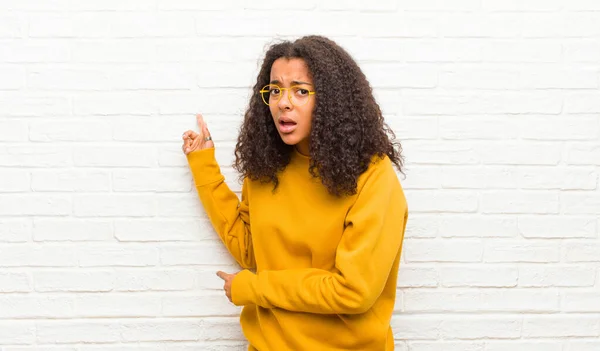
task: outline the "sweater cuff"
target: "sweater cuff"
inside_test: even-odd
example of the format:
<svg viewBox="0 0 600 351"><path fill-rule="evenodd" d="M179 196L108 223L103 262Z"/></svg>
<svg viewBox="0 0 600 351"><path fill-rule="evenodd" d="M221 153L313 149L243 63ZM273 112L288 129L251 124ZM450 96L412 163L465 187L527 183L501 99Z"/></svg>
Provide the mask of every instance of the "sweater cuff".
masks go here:
<svg viewBox="0 0 600 351"><path fill-rule="evenodd" d="M200 187L224 179L224 177L221 173L220 168L215 157L215 148L210 148L206 149L191 152L187 156L188 163L192 173L196 187Z"/></svg>
<svg viewBox="0 0 600 351"><path fill-rule="evenodd" d="M238 306L243 306L251 304L256 304L256 280L257 278L255 274L248 270L242 270L235 276L232 282L231 294L233 303Z"/></svg>

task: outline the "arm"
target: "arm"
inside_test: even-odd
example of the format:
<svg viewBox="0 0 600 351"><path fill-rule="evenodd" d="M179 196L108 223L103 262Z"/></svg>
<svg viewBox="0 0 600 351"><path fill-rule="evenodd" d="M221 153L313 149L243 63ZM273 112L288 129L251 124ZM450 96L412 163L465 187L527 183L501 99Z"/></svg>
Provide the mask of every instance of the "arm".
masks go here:
<svg viewBox="0 0 600 351"><path fill-rule="evenodd" d="M271 271L261 271L257 274L244 270L236 275L232 284L232 301L237 305L255 304L267 308L280 308L292 311L325 314L354 314L363 313L371 307L380 295L388 278L394 262L401 250L407 216L407 206L402 189L387 157L368 171L366 181L347 215L344 233L336 251L335 267L333 271L312 268Z"/></svg>
<svg viewBox="0 0 600 351"><path fill-rule="evenodd" d="M212 224L220 238L236 261L244 268L255 268L256 264L253 251L249 220L249 212L247 188L247 183L245 179L242 191L242 201L240 202L236 194L228 187L216 161L213 147L192 152L187 155L188 162L192 173L198 194Z"/></svg>

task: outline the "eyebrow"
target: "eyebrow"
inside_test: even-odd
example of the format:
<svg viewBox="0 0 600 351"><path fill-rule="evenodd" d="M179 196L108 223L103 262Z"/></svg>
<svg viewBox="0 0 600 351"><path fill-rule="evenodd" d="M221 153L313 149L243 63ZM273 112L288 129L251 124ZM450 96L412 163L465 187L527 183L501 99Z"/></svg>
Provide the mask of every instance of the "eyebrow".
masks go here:
<svg viewBox="0 0 600 351"><path fill-rule="evenodd" d="M297 81L291 81L292 85L314 85L312 84L307 82ZM282 83L278 80L273 80L269 83L272 84L280 84Z"/></svg>

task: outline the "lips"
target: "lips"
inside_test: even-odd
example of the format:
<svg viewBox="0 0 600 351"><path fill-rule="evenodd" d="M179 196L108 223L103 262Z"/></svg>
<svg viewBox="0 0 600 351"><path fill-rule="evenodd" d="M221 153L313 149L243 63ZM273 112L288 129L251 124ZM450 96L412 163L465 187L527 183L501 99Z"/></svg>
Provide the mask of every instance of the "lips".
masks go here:
<svg viewBox="0 0 600 351"><path fill-rule="evenodd" d="M297 127L297 123L288 117L282 116L278 119L278 125L280 132L285 133L289 133L293 132L296 128Z"/></svg>

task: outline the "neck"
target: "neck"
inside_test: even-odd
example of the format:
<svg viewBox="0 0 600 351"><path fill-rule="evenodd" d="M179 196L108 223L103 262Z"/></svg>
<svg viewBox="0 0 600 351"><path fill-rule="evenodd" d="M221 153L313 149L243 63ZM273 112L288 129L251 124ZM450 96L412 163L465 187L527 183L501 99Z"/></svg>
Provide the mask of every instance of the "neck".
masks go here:
<svg viewBox="0 0 600 351"><path fill-rule="evenodd" d="M309 156L310 154L309 144L308 140L303 140L294 146L297 151L301 154L305 156Z"/></svg>
<svg viewBox="0 0 600 351"><path fill-rule="evenodd" d="M309 156L309 150L307 149L301 148L303 147L298 147L298 145L294 146L294 147L298 153L299 153L304 156Z"/></svg>

